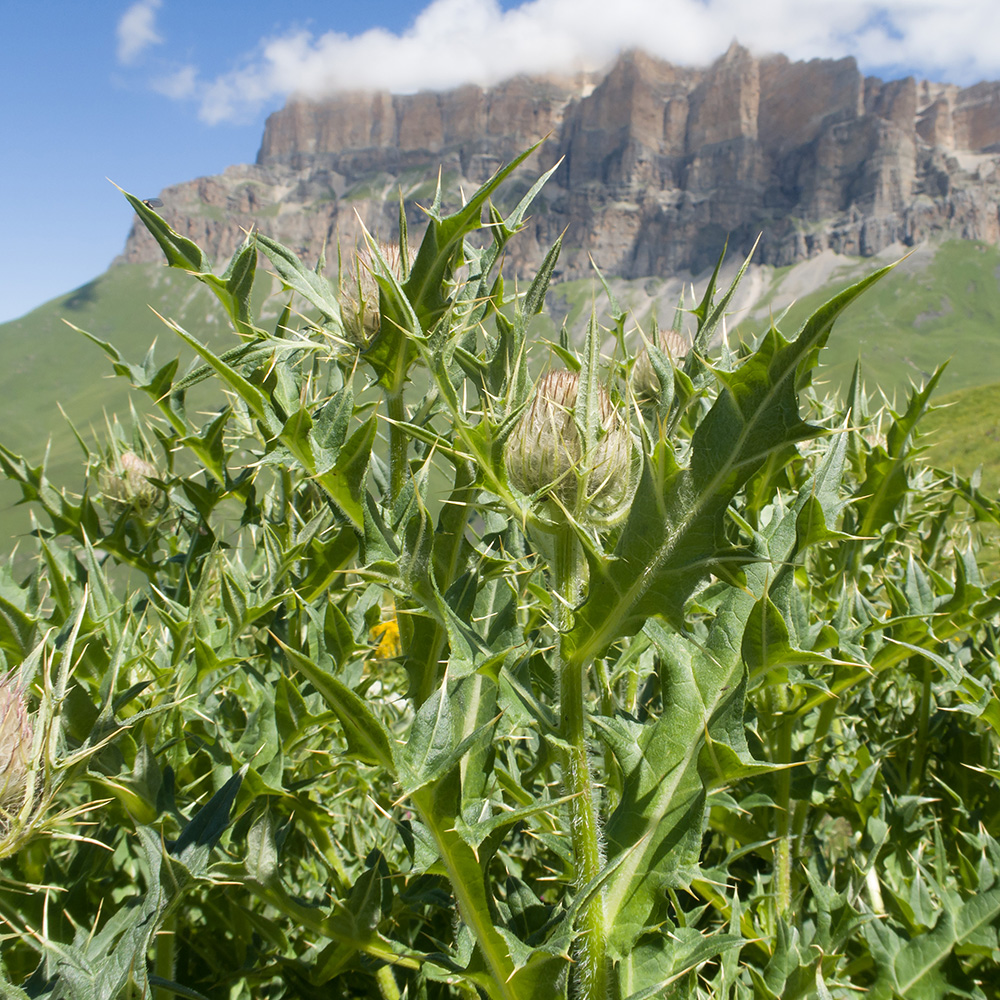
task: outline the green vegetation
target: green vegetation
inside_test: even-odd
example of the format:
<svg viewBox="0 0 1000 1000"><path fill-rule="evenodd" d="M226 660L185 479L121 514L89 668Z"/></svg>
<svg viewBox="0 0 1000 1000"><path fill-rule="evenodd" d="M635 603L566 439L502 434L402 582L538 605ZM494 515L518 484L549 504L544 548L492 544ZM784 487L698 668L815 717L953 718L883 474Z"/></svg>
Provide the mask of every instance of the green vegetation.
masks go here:
<svg viewBox="0 0 1000 1000"><path fill-rule="evenodd" d="M84 459L72 435L66 433L67 417L87 438L92 427L102 433L105 413L126 412L128 388L108 377L101 355L63 323L63 319L117 344L128 357L140 356L154 339L164 340L163 325L149 307L199 333L209 345L219 344L228 334L211 307L212 297L201 285L192 290L182 275L156 264L130 264L113 267L92 282L18 320L0 326L6 361L0 380L5 406L4 440L25 454L39 456L50 440L49 469L56 481L72 481ZM862 302L847 309L838 326L838 335L825 352L816 383L830 391L843 391L859 358L867 384L899 399L944 361L950 361L940 383L945 393L988 384L1000 373L1000 280L1000 250L970 241L956 241L922 251L905 261ZM868 272L870 262L845 258L803 295L788 290L802 285L800 266L765 273L765 292L731 334L753 341L764 328L771 312L778 318L794 298L782 328L795 330L817 305ZM647 330L655 313L663 323L671 319L681 288L680 282L661 279L635 281L611 280L616 297ZM558 322L539 316L532 330L551 339L556 338L564 316L569 331L581 331L600 291L599 283L589 279L562 283L554 289L552 306ZM28 529L27 512L9 509L18 493L0 484L0 538L8 539ZM954 458L959 471L969 476L981 460L967 464L960 449ZM279 306L262 302L265 317L276 317ZM951 419L946 413L935 418L936 429ZM523 195L526 183L516 177L516 192ZM540 195L531 207L535 215L544 199ZM969 452L979 449L973 437ZM414 171L414 184L424 175ZM143 411L143 401L132 400Z"/></svg>
<svg viewBox="0 0 1000 1000"><path fill-rule="evenodd" d="M889 396L905 394L911 384L921 384L945 361L950 362L941 380L942 389L952 391L993 382L1000 371L1000 248L970 241L951 241L919 251L901 263L879 287L846 312L842 322L843 333L827 352L823 377L833 388L847 385L856 362L861 358L867 380ZM785 322L793 329L839 284L833 280L824 288L799 297L790 308ZM849 282L848 275L863 273L864 264L858 261L840 280L839 287ZM771 298L781 293L781 281L772 286ZM766 298L754 311L758 315L768 304ZM760 329L760 323L747 323L751 329Z"/></svg>
<svg viewBox="0 0 1000 1000"><path fill-rule="evenodd" d="M84 329L101 339L113 339L127 356L140 357L166 333L158 313L199 331L207 345L226 344L233 333L212 308L209 289L193 284L182 274L158 264L124 264L113 267L90 283L48 303L20 319L0 326L5 362L0 374L0 396L4 401L3 442L37 458L47 450L47 467L55 482L75 482L87 460L69 426L75 428L92 446L106 434L106 422L113 414L128 414L130 402L144 412L150 408L108 370L106 358L72 326ZM4 482L0 488L0 536L5 542L29 529L26 509L8 509L19 497L19 490ZM259 281L253 299L263 315L276 317L280 309L266 300L272 289L266 279ZM191 363L196 355L184 347L179 353L182 365ZM201 401L197 395L191 401L197 406Z"/></svg>
<svg viewBox="0 0 1000 1000"><path fill-rule="evenodd" d="M890 399L902 399L912 386L926 381L937 367L946 363L933 411L924 422L926 461L967 478L981 470L981 489L994 498L1000 491L1000 384L995 381L1000 370L1000 255L998 248L970 241L951 241L922 251L904 261L865 298L847 309L838 327L838 335L825 353L817 382L842 392L857 362L861 361L866 381ZM814 291L793 303L782 321L794 329L824 298ZM856 264L845 268L838 281L831 281L827 288L843 287L848 275L860 273ZM772 298L782 295L780 274L768 294ZM766 300L753 310L758 316L767 305Z"/></svg>
<svg viewBox="0 0 1000 1000"><path fill-rule="evenodd" d="M838 337L825 354L817 382L831 391L843 392L850 383L855 364L861 359L867 384L879 387L889 397L904 397L912 384L921 384L945 361L949 362L940 384L948 392L996 381L1000 361L1000 248L971 241L950 241L937 246L930 245L905 258L872 293L847 309L838 326ZM730 334L753 342L773 319L794 330L823 302L870 271L874 264L867 259L831 256L830 261L809 261L790 267L762 270L763 290L745 313L730 321ZM654 310L661 322L669 322L682 292L688 305L692 304L691 286L684 287L679 280L647 279L609 281L619 301L628 306L642 326L648 326ZM577 280L560 284L553 293L570 326L578 325L591 309L595 294L594 281ZM697 283L699 298L705 275Z"/></svg>
<svg viewBox="0 0 1000 1000"><path fill-rule="evenodd" d="M928 461L944 469L954 469L964 476L969 477L980 471L981 488L986 495L995 496L1000 492L1000 384L993 384L945 395L936 400L936 409L929 414L924 424Z"/></svg>
<svg viewBox="0 0 1000 1000"><path fill-rule="evenodd" d="M993 439L1000 429L1000 298L1000 248L970 241L951 241L922 249L902 262L862 299L848 307L838 322L837 335L825 351L814 380L819 392L846 394L859 361L866 384L892 401L899 401L946 362L935 404L944 407L929 416L925 426L929 461L969 478L982 466L982 490L992 497L1000 490L1000 452ZM867 273L872 264L861 259L839 258L832 269L822 273L820 284L800 295L788 288L801 286L808 264L778 269L770 274L764 294L753 304L749 315L731 328L732 337L755 342L773 315L783 329L797 329L821 303ZM646 330L656 314L664 322L671 317L682 290L677 281L644 280L610 282L618 299L631 308ZM594 282L574 281L559 285L554 294L570 328L578 327L594 304Z"/></svg>
<svg viewBox="0 0 1000 1000"><path fill-rule="evenodd" d="M146 205L128 195L176 274L212 297L226 333L210 344L172 315L162 331L199 360L187 373L163 346L130 355L92 329L84 337L149 404L149 417L119 417L98 447L78 440L86 465L65 490L10 448L0 448L0 465L37 518L26 570L0 577L0 855L3 879L0 995L6 1000L117 1000L124 997L313 1000L318 997L642 1000L649 998L991 998L1000 974L1000 664L1000 584L982 572L981 539L1000 525L1000 506L966 479L934 472L914 457L940 369L892 409L868 399L856 370L840 400L814 394L811 381L847 313L895 277L883 268L817 306L792 335L770 327L753 342L716 345L742 273L726 288L715 274L691 313L692 350L671 360L671 335L649 326L640 358L626 343L626 312L608 288L606 312L545 344L531 337L561 250L557 241L528 287L513 295L496 271L545 177L505 216L490 203L515 162L447 216L436 199L416 256L369 247L378 320L351 324L361 280L340 289L266 235L248 237L222 274ZM275 269L282 310L266 322L257 296L259 252Z"/></svg>
<svg viewBox="0 0 1000 1000"><path fill-rule="evenodd" d="M103 424L103 411L122 412L127 408L128 390L107 371L106 363L88 341L68 326L65 320L92 331L98 337L115 337L130 354L144 352L155 338L162 338L164 328L152 309L195 325L211 337L213 326L203 321L210 310L208 290L192 291L181 275L154 264L116 266L90 283L2 328L5 364L0 372L0 391L5 401L5 439L30 452L36 452L59 430L54 447L78 452L71 437L62 433L66 425L55 404L62 404L71 418L85 429L90 424ZM53 461L61 465L65 454L54 454ZM217 336L223 335L221 324L216 322Z"/></svg>

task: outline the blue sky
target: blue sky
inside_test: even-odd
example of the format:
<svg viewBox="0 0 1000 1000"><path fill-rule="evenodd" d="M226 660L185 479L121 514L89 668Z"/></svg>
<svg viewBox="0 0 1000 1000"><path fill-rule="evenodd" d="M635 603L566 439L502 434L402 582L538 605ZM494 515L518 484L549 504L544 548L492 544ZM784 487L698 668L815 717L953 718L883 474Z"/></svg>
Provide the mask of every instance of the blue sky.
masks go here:
<svg viewBox="0 0 1000 1000"><path fill-rule="evenodd" d="M197 64L208 78L229 72L266 37L296 28L319 31L335 27L353 35L377 20L392 30L404 30L414 9L405 3L367 0L364 20L359 14L361 3L299 2L293 4L227 3L163 0L153 22L162 43L149 45L130 64L119 59L118 26L131 4L106 0L0 0L0 79L4 96L0 104L0 233L8 249L0 271L0 322L12 319L100 274L121 250L131 222L131 210L106 178L144 197L173 183L222 171L228 165L255 159L266 115L284 104L280 96L254 109L243 109L238 120L210 124L201 119L195 101L170 98L154 89L153 83L179 66ZM280 11L294 10L294 16L275 16Z"/></svg>
<svg viewBox="0 0 1000 1000"><path fill-rule="evenodd" d="M106 178L141 196L154 196L163 187L255 159L266 115L282 106L292 91L318 96L347 88L381 87L399 92L445 88L469 81L489 83L515 73L603 65L621 48L639 46L678 63L707 64L736 38L756 52L781 51L793 58L856 56L863 70L886 78L908 74L966 84L1000 77L1000 5L994 0L888 0L756 0L503 0L431 0L424 7L395 0L213 3L209 0L31 0L0 0L0 136L0 232L7 250L0 271L0 322L12 319L100 274L123 246L132 214Z"/></svg>

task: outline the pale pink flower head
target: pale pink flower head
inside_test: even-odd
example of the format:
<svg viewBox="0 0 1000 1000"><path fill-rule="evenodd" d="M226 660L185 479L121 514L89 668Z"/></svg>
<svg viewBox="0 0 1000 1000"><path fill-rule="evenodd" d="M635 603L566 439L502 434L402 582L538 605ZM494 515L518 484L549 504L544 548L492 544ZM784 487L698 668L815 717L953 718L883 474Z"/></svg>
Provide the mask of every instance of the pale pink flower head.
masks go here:
<svg viewBox="0 0 1000 1000"><path fill-rule="evenodd" d="M152 521L164 505L164 493L150 480L159 477L159 472L155 465L129 450L115 457L101 473L99 479L103 501L110 514L117 518L128 512L143 521Z"/></svg>
<svg viewBox="0 0 1000 1000"><path fill-rule="evenodd" d="M0 679L0 826L6 827L24 802L31 770L31 755L34 732L24 695L13 674L9 673Z"/></svg>
<svg viewBox="0 0 1000 1000"><path fill-rule="evenodd" d="M626 509L634 492L633 455L635 446L628 426L604 389L599 389L598 410L600 427L598 438L589 454L585 454L575 414L580 377L576 372L561 370L548 373L537 384L533 400L505 444L505 460L510 482L521 493L536 497L539 501L554 500L561 508L592 524L613 523Z"/></svg>

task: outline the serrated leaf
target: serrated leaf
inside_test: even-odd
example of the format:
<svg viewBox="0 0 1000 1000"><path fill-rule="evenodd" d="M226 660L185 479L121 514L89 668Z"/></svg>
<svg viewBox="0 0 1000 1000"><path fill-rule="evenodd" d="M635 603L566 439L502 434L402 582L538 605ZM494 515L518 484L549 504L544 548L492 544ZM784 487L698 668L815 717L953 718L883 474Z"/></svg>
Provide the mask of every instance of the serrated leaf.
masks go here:
<svg viewBox="0 0 1000 1000"><path fill-rule="evenodd" d="M732 373L715 372L726 386L693 436L689 467L679 468L664 455L647 464L610 566L592 561L590 591L570 635L570 659L584 664L602 652L613 638L634 634L651 614L661 614L678 625L682 622L684 603L701 580L724 564L735 569L746 559L737 549L722 547L721 532L726 509L743 484L771 452L817 433L800 418L796 388L841 312L866 289L890 270L887 266L836 296L814 313L791 344L772 329L753 356Z"/></svg>
<svg viewBox="0 0 1000 1000"><path fill-rule="evenodd" d="M897 995L908 1000L935 1000L948 995L948 982L941 972L940 967L956 947L976 933L980 927L994 924L1000 916L1000 890L994 889L965 901L955 915L947 910L942 911L934 930L911 939L895 956L892 965L892 986Z"/></svg>
<svg viewBox="0 0 1000 1000"><path fill-rule="evenodd" d="M282 281L286 286L299 294L320 311L326 323L332 326L335 332L342 336L343 328L339 303L328 280L303 264L292 250L270 238L258 233L257 242L260 250L268 257Z"/></svg>
<svg viewBox="0 0 1000 1000"><path fill-rule="evenodd" d="M912 392L905 412L894 420L886 437L886 447L878 446L869 453L866 460L865 478L856 491L856 505L859 519L858 534L864 536L877 535L882 527L894 521L896 510L907 490L907 460L913 448L913 434L918 422L927 410L929 398L944 372L944 366L940 366L923 388Z"/></svg>
<svg viewBox="0 0 1000 1000"><path fill-rule="evenodd" d="M331 674L320 667L302 654L277 640L294 668L308 680L338 717L344 730L349 752L357 759L366 763L383 766L391 775L396 772L391 740L387 731L362 698Z"/></svg>
<svg viewBox="0 0 1000 1000"><path fill-rule="evenodd" d="M192 241L176 232L151 208L142 200L119 188L131 206L163 251L169 266L200 274L206 271L206 259L200 248Z"/></svg>

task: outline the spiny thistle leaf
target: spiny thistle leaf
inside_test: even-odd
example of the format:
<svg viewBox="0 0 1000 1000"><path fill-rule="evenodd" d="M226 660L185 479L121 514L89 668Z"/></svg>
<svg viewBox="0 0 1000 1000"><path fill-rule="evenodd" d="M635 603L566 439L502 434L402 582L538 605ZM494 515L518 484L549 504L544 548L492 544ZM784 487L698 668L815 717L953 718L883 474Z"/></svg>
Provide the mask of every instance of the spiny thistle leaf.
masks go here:
<svg viewBox="0 0 1000 1000"><path fill-rule="evenodd" d="M661 449L648 462L611 564L591 563L591 588L570 637L572 657L582 663L601 653L615 637L634 634L648 617L658 613L677 625L682 624L684 605L698 584L728 560L733 570L747 557L723 542L721 531L726 509L744 483L772 452L818 433L800 417L796 389L825 342L835 319L860 294L887 273L892 267L883 268L836 296L809 319L795 340L788 344L773 328L755 353L733 373L718 373L725 387L693 438L689 467L679 469Z"/></svg>

